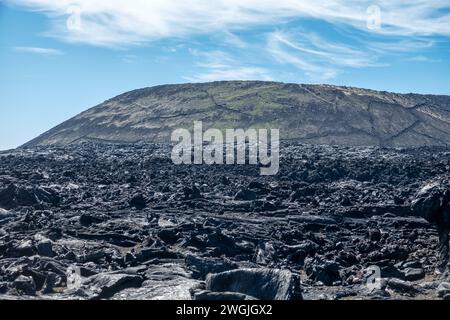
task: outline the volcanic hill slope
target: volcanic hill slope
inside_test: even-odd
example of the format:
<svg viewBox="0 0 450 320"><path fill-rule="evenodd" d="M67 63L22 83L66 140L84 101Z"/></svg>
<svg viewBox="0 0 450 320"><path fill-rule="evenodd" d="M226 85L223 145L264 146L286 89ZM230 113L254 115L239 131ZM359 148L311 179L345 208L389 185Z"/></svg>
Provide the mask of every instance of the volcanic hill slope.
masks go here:
<svg viewBox="0 0 450 320"><path fill-rule="evenodd" d="M231 81L194 84L166 85L135 90L122 94L84 112L52 129L24 145L26 147L41 145L65 145L89 141L130 143L137 142L170 142L170 133L177 128L191 128L195 120L202 120L205 128L279 128L283 139L294 139L304 143L365 146L410 147L430 145L445 146L450 144L450 96L387 93L363 89L325 85L286 84L273 82L247 81Z"/></svg>

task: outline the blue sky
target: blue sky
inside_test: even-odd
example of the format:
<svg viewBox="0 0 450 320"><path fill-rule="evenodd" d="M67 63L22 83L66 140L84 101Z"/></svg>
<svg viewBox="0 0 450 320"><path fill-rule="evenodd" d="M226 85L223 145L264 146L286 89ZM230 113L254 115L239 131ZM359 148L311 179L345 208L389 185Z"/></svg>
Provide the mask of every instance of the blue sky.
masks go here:
<svg viewBox="0 0 450 320"><path fill-rule="evenodd" d="M80 112L118 94L133 89L167 83L202 82L220 80L252 79L302 83L329 83L398 92L412 92L450 95L450 38L450 2L435 0L396 1L392 0L373 1L233 0L187 0L181 1L151 0L2 0L0 5L0 150L16 147Z"/></svg>

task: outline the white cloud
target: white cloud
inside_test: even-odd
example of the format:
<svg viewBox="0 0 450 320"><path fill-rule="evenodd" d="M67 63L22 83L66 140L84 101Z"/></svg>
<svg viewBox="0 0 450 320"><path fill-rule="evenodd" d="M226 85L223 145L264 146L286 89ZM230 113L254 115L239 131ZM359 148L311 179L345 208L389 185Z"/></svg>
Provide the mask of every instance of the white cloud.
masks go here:
<svg viewBox="0 0 450 320"><path fill-rule="evenodd" d="M126 54L122 56L121 59L124 63L131 64L136 63L138 59L138 57L136 55L132 54Z"/></svg>
<svg viewBox="0 0 450 320"><path fill-rule="evenodd" d="M419 62L436 63L442 62L442 60L438 59L433 59L422 55L418 55L407 59L409 61Z"/></svg>
<svg viewBox="0 0 450 320"><path fill-rule="evenodd" d="M333 1L325 0L213 0L126 0L6 0L6 2L31 8L46 13L53 23L53 27L49 34L70 41L87 43L95 45L112 45L135 44L170 37L180 37L196 34L207 34L221 32L226 29L231 32L258 25L270 25L296 18L311 17L334 23L349 25L370 32L389 35L450 35L450 4L448 0L411 0L407 2L400 0L337 0ZM378 4L381 10L381 29L367 30L368 6ZM79 11L81 24L76 28L67 28L67 19L71 16L76 22ZM235 37L233 42L243 45Z"/></svg>
<svg viewBox="0 0 450 320"><path fill-rule="evenodd" d="M431 48L434 44L433 40L422 39L419 37L414 37L409 39L388 39L382 42L376 41L371 41L367 44L367 48L375 52L382 53L390 52L405 53L413 52L417 50L421 50Z"/></svg>
<svg viewBox="0 0 450 320"><path fill-rule="evenodd" d="M222 35L221 33L222 39L225 43L226 43L238 48L246 48L248 44L236 35L228 31L225 31Z"/></svg>
<svg viewBox="0 0 450 320"><path fill-rule="evenodd" d="M202 71L194 75L185 77L186 80L193 82L205 82L223 80L267 80L265 81L273 80L266 69L260 67L250 66L244 66L224 52L220 51L201 52L191 48L190 53L203 61L196 66L202 69Z"/></svg>
<svg viewBox="0 0 450 320"><path fill-rule="evenodd" d="M57 49L47 48L36 47L18 46L19 47L14 47L14 50L18 52L29 53L43 55L47 56L54 55L59 55L63 54L63 52Z"/></svg>
<svg viewBox="0 0 450 320"><path fill-rule="evenodd" d="M236 67L228 66L230 67L218 68L212 68L208 71L204 73L200 73L190 77L185 77L186 80L194 82L208 82L212 81L235 80L262 80L269 81L273 80L268 74L266 69L255 67Z"/></svg>
<svg viewBox="0 0 450 320"><path fill-rule="evenodd" d="M412 0L407 2L399 0L314 0L170 0L5 0L6 2L36 10L48 16L52 27L45 34L70 42L77 42L100 46L118 47L141 44L162 39L174 39L174 43L195 46L197 41L190 36L197 35L208 35L211 47L226 50L228 54L203 48L201 53L191 49L191 54L197 55L199 73L185 78L194 81L243 79L271 79L270 73L262 61L266 61L262 56L267 54L280 63L293 66L295 70L300 70L311 80L327 80L335 77L344 70L352 68L384 66L379 62L384 55L398 54L406 59L423 54L424 50L434 45L435 36L450 36L450 2L446 0ZM330 41L325 33L292 31L284 22L311 17L333 24L339 32L353 31ZM370 18L367 8L375 4L379 6L381 13L381 28L369 29L366 22ZM19 51L51 55L62 53L54 49L19 47ZM247 31L261 26L257 37L240 37ZM136 62L136 57L126 54L121 60L127 63ZM177 46L161 47L171 55L178 50ZM238 50L240 59L234 59L230 56L234 50ZM342 39L339 44L336 39ZM189 38L189 42L183 40Z"/></svg>
<svg viewBox="0 0 450 320"><path fill-rule="evenodd" d="M298 69L302 70L309 78L316 80L325 80L336 77L340 67L358 68L362 67L379 66L376 62L377 58L375 54L365 51L359 50L350 46L331 42L324 39L317 34L300 31L294 33L278 32L269 33L267 41L267 50L278 62L292 65Z"/></svg>

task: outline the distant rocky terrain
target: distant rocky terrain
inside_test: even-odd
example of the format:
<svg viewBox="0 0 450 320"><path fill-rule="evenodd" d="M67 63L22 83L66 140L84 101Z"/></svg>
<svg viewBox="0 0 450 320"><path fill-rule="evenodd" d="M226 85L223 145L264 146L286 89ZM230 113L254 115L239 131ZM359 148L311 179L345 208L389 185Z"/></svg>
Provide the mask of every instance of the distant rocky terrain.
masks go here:
<svg viewBox="0 0 450 320"><path fill-rule="evenodd" d="M118 96L84 112L54 128L26 144L26 146L49 145L66 145L85 142L169 142L171 132L177 128L192 128L194 120L203 120L205 128L210 127L222 129L229 128L280 128L282 139L293 139L305 143L338 145L400 147L427 146L445 146L450 144L450 96L388 93L356 88L320 85L287 84L272 82L248 81L230 81L195 84L165 85L131 91Z"/></svg>
<svg viewBox="0 0 450 320"><path fill-rule="evenodd" d="M174 165L169 157L171 146L160 144L110 144L84 143L70 144L77 134L91 136L89 124L96 125L103 121L110 123L110 108L121 108L129 115L130 100L151 103L159 93L164 97L166 105L178 105L178 86L133 92L115 99L72 120L31 143L45 145L0 153L0 299L321 299L450 299L450 282L435 272L438 262L438 235L436 228L411 209L411 202L419 188L429 180L448 174L450 167L450 150L442 147L406 149L390 149L378 147L318 146L287 142L281 147L280 174L260 177L258 166L198 166ZM388 99L402 115L417 116L419 124L390 140L392 144L423 136L415 131L427 130L428 120L444 129L444 113L440 113L425 101L427 97L390 95L371 92L372 99ZM305 94L301 86L260 83L250 83L248 88L278 86L298 94L297 99L309 99L326 108L315 96L321 88L320 97L329 101L328 92L342 92L342 100L333 106L343 109L346 99L367 100L366 92L345 94L343 89L328 87L309 87L315 94ZM365 135L375 143L378 138L391 136L394 128L384 127L385 134ZM96 138L111 139L113 129L106 127ZM380 270L378 282L371 282L371 271ZM115 121L119 124L123 121L139 121L117 115ZM371 110L382 110L387 105L374 103ZM78 123L81 131L64 132ZM50 144L66 141L66 146L54 146ZM303 116L309 112L307 104L298 103L305 108ZM345 104L349 110L356 110L356 105ZM221 95L215 91L216 101L222 101ZM116 140L124 140L120 129ZM416 105L419 99L424 99L422 107ZM409 121L407 116L393 119ZM166 90L173 90L172 99ZM241 93L236 91L236 102ZM166 111L161 107L160 116Z"/></svg>

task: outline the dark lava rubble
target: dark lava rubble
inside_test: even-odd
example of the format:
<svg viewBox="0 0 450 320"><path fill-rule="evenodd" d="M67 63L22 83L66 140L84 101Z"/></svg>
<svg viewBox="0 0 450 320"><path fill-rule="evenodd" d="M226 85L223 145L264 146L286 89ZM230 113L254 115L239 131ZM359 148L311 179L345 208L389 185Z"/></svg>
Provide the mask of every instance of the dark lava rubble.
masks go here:
<svg viewBox="0 0 450 320"><path fill-rule="evenodd" d="M171 146L151 144L128 145L83 144L64 147L46 147L16 150L0 154L0 299L253 299L397 299L449 297L450 284L436 273L438 236L435 227L410 210L411 199L423 183L448 173L450 168L450 150L442 148L396 149L320 146L289 144L281 147L280 171L278 175L261 177L257 165L174 165L169 157ZM379 286L372 289L368 284L370 266L379 266L381 273Z"/></svg>

